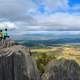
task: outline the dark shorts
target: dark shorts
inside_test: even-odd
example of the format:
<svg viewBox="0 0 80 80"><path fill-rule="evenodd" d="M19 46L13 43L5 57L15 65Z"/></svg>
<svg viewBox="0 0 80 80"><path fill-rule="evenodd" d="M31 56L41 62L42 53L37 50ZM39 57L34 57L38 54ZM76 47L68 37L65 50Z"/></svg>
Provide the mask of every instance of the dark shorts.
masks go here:
<svg viewBox="0 0 80 80"><path fill-rule="evenodd" d="M5 39L10 37L8 36L4 36L4 40L7 40Z"/></svg>
<svg viewBox="0 0 80 80"><path fill-rule="evenodd" d="M6 40L6 36L5 35L3 39Z"/></svg>
<svg viewBox="0 0 80 80"><path fill-rule="evenodd" d="M0 37L0 40L4 39L2 38L4 37Z"/></svg>

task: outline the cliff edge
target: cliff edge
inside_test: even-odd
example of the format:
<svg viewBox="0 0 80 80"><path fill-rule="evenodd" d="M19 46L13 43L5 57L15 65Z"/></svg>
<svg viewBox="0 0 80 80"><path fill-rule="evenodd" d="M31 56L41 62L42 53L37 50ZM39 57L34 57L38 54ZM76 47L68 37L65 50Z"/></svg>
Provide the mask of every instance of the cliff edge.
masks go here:
<svg viewBox="0 0 80 80"><path fill-rule="evenodd" d="M0 80L40 80L40 76L35 62L31 57L29 53L29 49L23 46L19 45L15 46L17 45L10 47L11 48L6 48L0 49Z"/></svg>

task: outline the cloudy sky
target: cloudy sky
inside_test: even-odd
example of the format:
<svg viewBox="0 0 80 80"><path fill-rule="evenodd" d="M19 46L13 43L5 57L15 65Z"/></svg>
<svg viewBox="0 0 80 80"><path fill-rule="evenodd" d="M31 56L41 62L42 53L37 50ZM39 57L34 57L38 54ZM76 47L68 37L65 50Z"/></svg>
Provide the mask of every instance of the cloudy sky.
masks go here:
<svg viewBox="0 0 80 80"><path fill-rule="evenodd" d="M0 0L0 28L2 29L6 27L12 31L12 30L16 32L14 33L21 33L19 34L26 33L28 31L80 31L80 0Z"/></svg>

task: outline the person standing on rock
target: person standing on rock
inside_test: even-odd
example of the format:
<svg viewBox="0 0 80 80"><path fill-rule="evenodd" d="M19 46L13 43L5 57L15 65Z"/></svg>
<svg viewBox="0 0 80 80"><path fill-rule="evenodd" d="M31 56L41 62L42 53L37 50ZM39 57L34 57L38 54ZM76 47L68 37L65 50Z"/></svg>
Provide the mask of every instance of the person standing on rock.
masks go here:
<svg viewBox="0 0 80 80"><path fill-rule="evenodd" d="M7 47L8 46L8 42L9 36L7 28L6 28L4 32L3 33L4 43L4 47Z"/></svg>
<svg viewBox="0 0 80 80"><path fill-rule="evenodd" d="M0 46L2 46L3 42L3 33L1 29L0 31Z"/></svg>

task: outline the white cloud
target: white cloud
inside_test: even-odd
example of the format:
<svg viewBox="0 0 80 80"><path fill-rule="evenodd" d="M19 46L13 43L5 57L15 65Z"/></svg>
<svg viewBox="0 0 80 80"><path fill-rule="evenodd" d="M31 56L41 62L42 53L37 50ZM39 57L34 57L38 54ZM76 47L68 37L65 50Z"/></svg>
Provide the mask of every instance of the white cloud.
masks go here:
<svg viewBox="0 0 80 80"><path fill-rule="evenodd" d="M45 3L46 7L51 8L61 8L59 7L63 8L66 8L68 5L68 0L44 0L44 5Z"/></svg>
<svg viewBox="0 0 80 80"><path fill-rule="evenodd" d="M66 30L70 30L68 29L73 30L78 30L79 29L80 31L80 16L71 15L67 13L61 13L63 12L59 13L60 12L50 15L37 15L36 17L36 21L39 23L36 25L41 26L45 26L43 28L43 30L49 30L47 29L52 30L60 30L61 29ZM34 15L34 17L35 17L35 16ZM43 27L41 27L41 28L42 28Z"/></svg>
<svg viewBox="0 0 80 80"><path fill-rule="evenodd" d="M50 30L48 31L57 30L80 30L80 16L77 16L68 14L67 9L69 7L68 2L70 0L35 0L38 2L36 2L37 4L31 2L31 0L18 0L20 1L14 0L0 0L0 21L2 20L1 24L0 22L1 27L3 26L4 29L4 24L7 24L9 29L11 29L18 28L15 30L22 31L38 31L36 30L41 31L46 31ZM58 8L62 8L66 11L64 12L56 12L49 15L47 14L41 14L37 11L36 13L35 10L42 4L44 4L47 10L48 9L54 9L56 10ZM79 5L77 5L73 8L75 11L79 10ZM35 12L35 16L30 14L29 13L31 12ZM9 22L6 22L7 21Z"/></svg>
<svg viewBox="0 0 80 80"><path fill-rule="evenodd" d="M19 28L17 30L22 32L23 31L49 31L60 30L64 30L62 31L66 30L68 31L72 30L70 31L80 30L80 16L71 15L67 13L64 13L60 12L62 13L57 13L50 15L40 15L42 14L38 15L40 14L34 16L34 17L37 22L34 24L28 24L24 22L24 23L19 22L18 24L16 21L16 26Z"/></svg>
<svg viewBox="0 0 80 80"><path fill-rule="evenodd" d="M43 4L47 7L50 8L63 7L67 7L68 5L68 0L36 0L36 4L40 5Z"/></svg>
<svg viewBox="0 0 80 80"><path fill-rule="evenodd" d="M16 25L14 23L8 22L3 22L1 23L0 24L0 29L5 29L6 28L10 30L15 29L16 29Z"/></svg>
<svg viewBox="0 0 80 80"><path fill-rule="evenodd" d="M10 21L15 21L13 22L18 21L24 21L29 22L29 19L31 22L32 17L30 15L26 15L28 11L28 10L32 9L36 7L36 5L35 5L30 1L32 0L0 0L0 19L3 19L5 22L5 20ZM26 19L23 19L24 18Z"/></svg>

